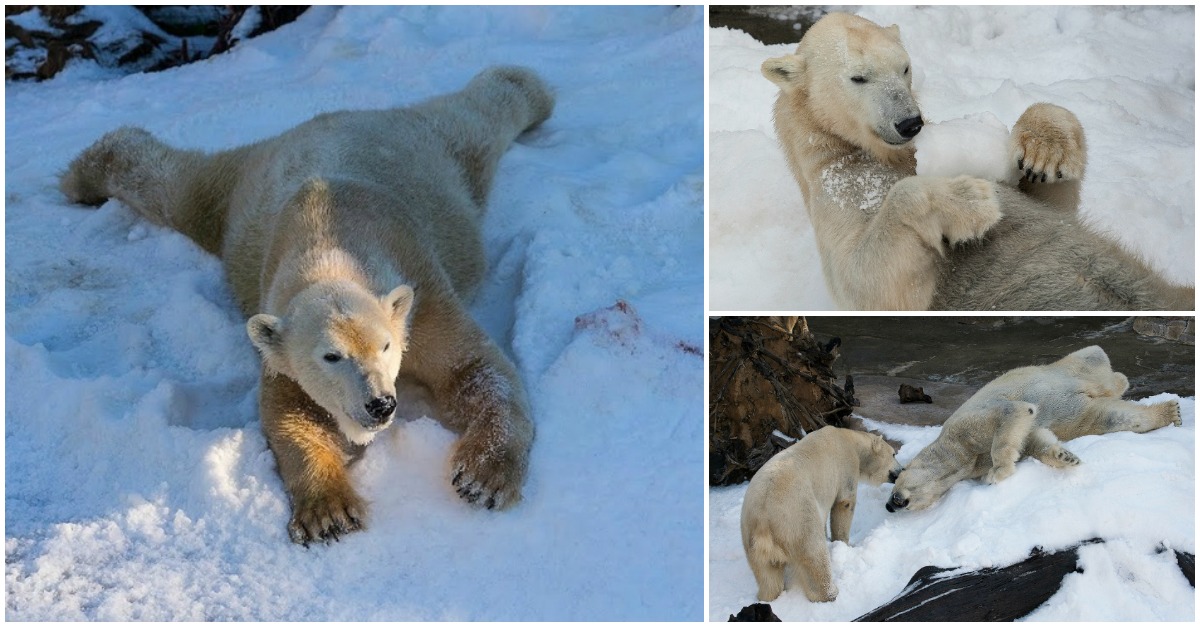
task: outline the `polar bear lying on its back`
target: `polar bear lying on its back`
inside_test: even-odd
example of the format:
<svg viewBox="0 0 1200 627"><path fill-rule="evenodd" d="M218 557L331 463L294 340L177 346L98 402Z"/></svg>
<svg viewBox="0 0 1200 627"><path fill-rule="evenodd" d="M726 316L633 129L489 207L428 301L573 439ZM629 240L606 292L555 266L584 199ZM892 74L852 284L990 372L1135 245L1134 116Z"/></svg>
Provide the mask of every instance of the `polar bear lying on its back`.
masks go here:
<svg viewBox="0 0 1200 627"><path fill-rule="evenodd" d="M264 359L259 401L262 426L292 505L288 532L294 542L326 541L363 527L367 505L351 484L347 467L394 417L397 375L406 374L431 390L441 422L461 435L451 456L450 481L464 501L489 508L506 508L520 500L534 430L517 370L470 316L464 304L482 282L485 263L480 225L498 161L518 134L543 122L553 110L554 98L541 78L525 68L495 67L478 74L463 90L407 108L326 113L269 140L211 155L171 148L141 129L123 127L104 136L74 160L60 182L70 200L94 205L114 196L150 220L178 230L221 259L247 320L247 332Z"/></svg>
<svg viewBox="0 0 1200 627"><path fill-rule="evenodd" d="M789 565L809 600L815 602L834 601L838 591L832 579L825 530L828 519L832 540L848 543L857 494L857 485L861 481L876 485L893 478L900 469L893 450L880 436L847 429L824 427L806 436L797 443L774 456L754 475L743 500L741 526L744 550L759 587L758 598L763 601L773 601L784 590L784 568Z"/></svg>
<svg viewBox="0 0 1200 627"><path fill-rule="evenodd" d="M825 278L836 301L844 308L873 310L922 309L989 310L1193 310L1194 289L1171 285L1138 259L1081 224L1076 213L1087 158L1083 130L1075 116L1063 108L1044 103L1031 106L1014 125L1008 167L1025 175L1019 189L970 176L945 177L917 175L912 141L924 124L911 90L911 66L896 26L883 28L855 15L830 13L809 29L793 54L764 61L761 72L782 89L773 110L777 134L805 200L820 251Z"/></svg>
<svg viewBox="0 0 1200 627"><path fill-rule="evenodd" d="M1009 371L983 387L947 419L937 439L918 454L899 475L887 507L888 511L927 509L960 480L982 478L993 484L1014 474L1016 461L1029 456L1057 468L1079 465L1080 459L1062 446L1061 441L1119 431L1146 432L1172 424L1182 426L1178 401L1173 400L1147 405L1121 400L1129 384L1125 376L1112 370L1109 359L1100 347L1093 346L1076 351L1049 365L1023 367Z"/></svg>

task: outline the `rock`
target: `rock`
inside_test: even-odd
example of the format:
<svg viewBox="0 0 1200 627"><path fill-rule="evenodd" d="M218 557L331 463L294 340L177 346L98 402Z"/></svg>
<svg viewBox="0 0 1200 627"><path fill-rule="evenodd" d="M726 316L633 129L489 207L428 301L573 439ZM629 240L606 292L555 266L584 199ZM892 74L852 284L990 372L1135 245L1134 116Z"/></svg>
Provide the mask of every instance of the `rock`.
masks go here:
<svg viewBox="0 0 1200 627"><path fill-rule="evenodd" d="M931 397L924 393L923 387L916 387L906 384L901 384L898 391L901 403L908 403L921 402L930 404L934 402Z"/></svg>
<svg viewBox="0 0 1200 627"><path fill-rule="evenodd" d="M1195 346L1194 318L1175 318L1140 316L1133 319L1133 330L1140 335L1144 336L1161 338Z"/></svg>
<svg viewBox="0 0 1200 627"><path fill-rule="evenodd" d="M743 608L735 615L730 615L728 622L782 622L780 618L774 614L769 604L763 603L756 603Z"/></svg>

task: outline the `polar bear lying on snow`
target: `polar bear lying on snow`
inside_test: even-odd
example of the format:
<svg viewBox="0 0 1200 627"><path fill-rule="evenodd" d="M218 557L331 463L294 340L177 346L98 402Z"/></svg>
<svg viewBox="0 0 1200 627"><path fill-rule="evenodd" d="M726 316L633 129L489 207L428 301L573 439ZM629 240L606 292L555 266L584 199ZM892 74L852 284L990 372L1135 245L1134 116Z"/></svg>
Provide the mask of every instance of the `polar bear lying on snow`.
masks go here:
<svg viewBox="0 0 1200 627"><path fill-rule="evenodd" d="M773 601L784 590L784 568L789 565L809 600L815 602L835 600L838 590L832 579L829 553L826 544L826 523L828 519L832 540L847 543L856 502L857 486L860 480L877 486L894 477L900 469L893 450L880 436L847 429L824 427L806 436L797 443L775 455L754 475L743 499L741 527L744 550L759 587L758 598L763 601Z"/></svg>
<svg viewBox="0 0 1200 627"><path fill-rule="evenodd" d="M489 508L505 508L519 501L534 432L522 386L514 366L469 315L463 303L480 285L486 267L479 224L499 159L519 134L547 119L555 99L538 76L525 68L495 67L480 73L461 91L408 108L323 114L273 139L211 155L171 148L141 129L124 127L104 136L74 160L60 182L68 199L93 205L115 197L153 222L178 230L221 259L247 321L248 335L263 357L260 403L262 426L293 508L288 535L297 543L332 539L363 527L367 505L352 486L346 467L394 417L397 375L405 374L431 390L441 422L461 435L451 456L451 482L463 500Z"/></svg>
<svg viewBox="0 0 1200 627"><path fill-rule="evenodd" d="M1016 461L1029 456L1057 469L1080 464L1080 459L1062 446L1061 441L1119 431L1146 432L1172 424L1182 426L1179 404L1176 400L1144 405L1120 399L1128 387L1127 377L1112 370L1109 359L1100 347L1092 346L1077 351L1049 365L1014 368L983 387L947 419L937 439L925 448L900 472L886 507L889 511L926 509L961 480L983 478L988 483L996 483L1014 474Z"/></svg>
<svg viewBox="0 0 1200 627"><path fill-rule="evenodd" d="M1009 169L1024 176L1018 188L966 175L953 177L917 175L912 141L924 124L912 91L910 62L895 25L884 28L855 15L830 13L809 29L793 54L766 60L761 73L781 88L774 110L776 132L805 200L820 251L825 278L837 303L844 308L872 310L1194 310L1194 288L1171 285L1135 256L1083 225L1076 214L1087 155L1080 121L1068 110L1046 103L1032 105L1016 122L1011 137Z"/></svg>

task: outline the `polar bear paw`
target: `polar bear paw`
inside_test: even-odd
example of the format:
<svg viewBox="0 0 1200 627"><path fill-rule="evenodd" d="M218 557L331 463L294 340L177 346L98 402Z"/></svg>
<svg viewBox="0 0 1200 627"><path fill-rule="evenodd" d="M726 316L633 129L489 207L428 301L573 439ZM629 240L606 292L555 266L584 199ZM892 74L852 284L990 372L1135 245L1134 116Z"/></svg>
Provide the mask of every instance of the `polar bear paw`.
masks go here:
<svg viewBox="0 0 1200 627"><path fill-rule="evenodd" d="M1050 464L1060 468L1079 465L1082 461L1076 455L1061 446L1057 446L1050 451L1049 458L1054 461Z"/></svg>
<svg viewBox="0 0 1200 627"><path fill-rule="evenodd" d="M1180 427L1183 425L1179 403L1175 400L1165 402L1161 405L1163 414L1169 422L1175 426Z"/></svg>
<svg viewBox="0 0 1200 627"><path fill-rule="evenodd" d="M460 440L451 462L452 473L451 482L460 498L473 505L490 509L505 509L520 501L526 465L519 455L495 442L489 442L482 438L471 438L468 434Z"/></svg>
<svg viewBox="0 0 1200 627"><path fill-rule="evenodd" d="M951 245L981 237L1003 217L994 182L968 176L960 176L949 181L950 206L941 208L943 217L942 224L943 235Z"/></svg>
<svg viewBox="0 0 1200 627"><path fill-rule="evenodd" d="M1065 108L1046 103L1038 103L1029 107L1022 115L1014 126L1010 141L1010 154L1017 167L1021 178L1033 183L1051 183L1082 179L1086 165L1086 151L1083 129L1075 115Z"/></svg>
<svg viewBox="0 0 1200 627"><path fill-rule="evenodd" d="M293 516L288 525L288 532L291 540L306 547L312 542L322 542L328 544L331 540L336 541L342 535L363 529L366 509L364 501L351 489L340 491L331 491L324 494L302 497L297 497L293 505Z"/></svg>
<svg viewBox="0 0 1200 627"><path fill-rule="evenodd" d="M1015 473L1015 464L1006 464L999 466L993 466L984 479L987 484L995 484L1007 478Z"/></svg>

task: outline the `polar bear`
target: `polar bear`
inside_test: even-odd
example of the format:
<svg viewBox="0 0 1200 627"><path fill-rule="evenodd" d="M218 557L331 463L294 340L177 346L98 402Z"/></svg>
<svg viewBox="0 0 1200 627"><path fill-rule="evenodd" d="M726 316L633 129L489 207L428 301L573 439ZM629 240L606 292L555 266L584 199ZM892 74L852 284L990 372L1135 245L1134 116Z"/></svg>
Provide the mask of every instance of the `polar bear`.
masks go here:
<svg viewBox="0 0 1200 627"><path fill-rule="evenodd" d="M936 440L921 451L900 473L886 507L889 511L926 509L960 480L982 478L988 483L996 483L1014 474L1016 461L1029 456L1057 469L1080 464L1080 459L1062 446L1061 442L1083 436L1125 431L1142 433L1170 425L1182 426L1178 401L1172 400L1146 405L1120 399L1129 386L1126 376L1113 371L1107 355L1100 347L1091 346L1072 353L1049 365L1023 367L1011 370L984 386L948 418Z"/></svg>
<svg viewBox="0 0 1200 627"><path fill-rule="evenodd" d="M832 540L847 543L856 502L857 486L860 481L876 485L892 479L900 469L893 450L879 435L833 427L824 427L806 436L797 443L775 455L754 475L744 497L741 515L741 529L744 550L759 587L758 599L771 602L784 590L784 568L790 564L808 599L814 602L833 601L838 591L832 579L829 553L825 541L827 519Z"/></svg>
<svg viewBox="0 0 1200 627"><path fill-rule="evenodd" d="M364 526L366 504L351 484L346 468L395 416L397 376L412 378L430 389L440 421L460 435L451 456L450 476L459 496L478 507L506 508L519 501L534 432L522 384L512 363L471 318L464 305L480 285L486 267L479 224L498 161L517 136L550 116L555 100L543 80L526 68L495 66L475 76L463 90L407 108L325 113L276 137L213 155L170 148L142 129L125 127L107 134L76 158L59 183L71 201L95 205L115 197L155 223L175 228L221 259L239 304L248 318L247 331L263 362L260 396L261 423L292 505L289 538L300 544L331 539Z"/></svg>
<svg viewBox="0 0 1200 627"><path fill-rule="evenodd" d="M968 176L944 177L917 175L912 141L924 124L911 88L911 65L896 25L884 28L858 16L832 12L811 26L793 54L770 59L761 65L762 74L781 88L774 109L775 128L793 175L800 186L817 239L825 278L836 302L843 308L873 310L1194 310L1194 288L1172 285L1119 245L1083 225L1077 215L1079 186L1087 164L1083 128L1071 111L1046 103L1033 104L1017 121L1010 138L1012 181L1024 174L1018 188Z"/></svg>

